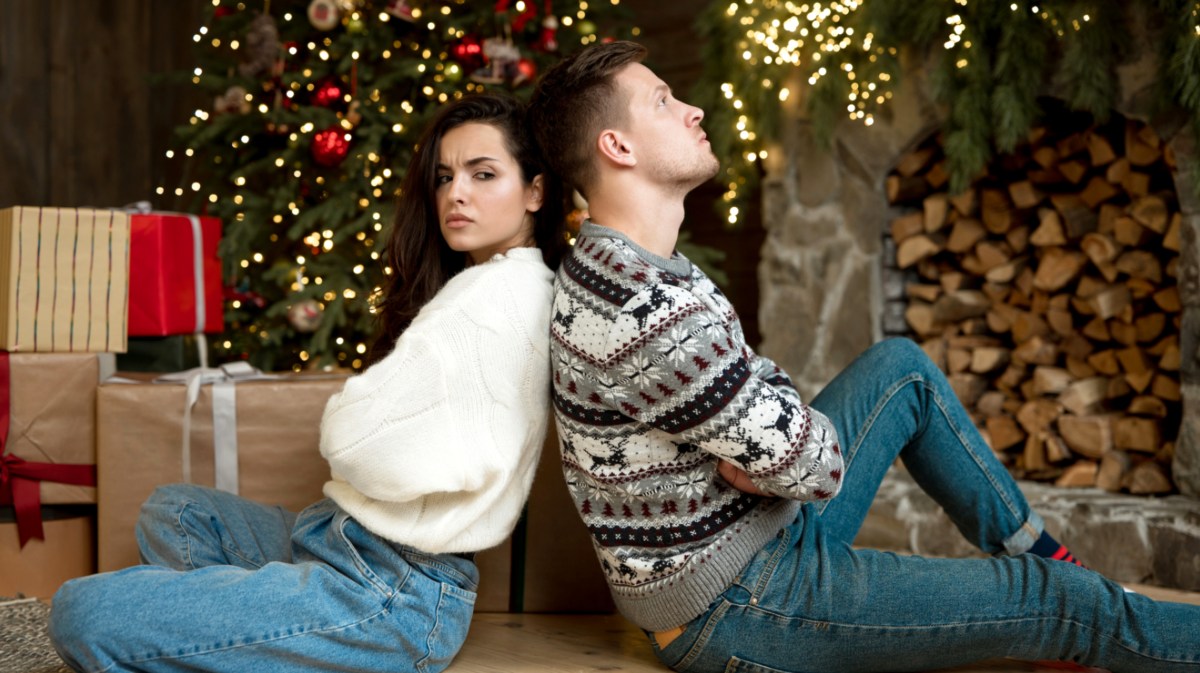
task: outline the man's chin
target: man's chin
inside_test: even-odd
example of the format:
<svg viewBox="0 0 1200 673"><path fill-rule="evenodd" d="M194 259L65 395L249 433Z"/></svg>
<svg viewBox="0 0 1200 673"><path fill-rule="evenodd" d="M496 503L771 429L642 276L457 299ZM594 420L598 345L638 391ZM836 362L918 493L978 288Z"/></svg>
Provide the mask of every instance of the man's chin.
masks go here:
<svg viewBox="0 0 1200 673"><path fill-rule="evenodd" d="M715 156L710 154L711 163L698 169L694 179L694 183L689 186L689 191L711 180L717 176L720 168L719 163Z"/></svg>

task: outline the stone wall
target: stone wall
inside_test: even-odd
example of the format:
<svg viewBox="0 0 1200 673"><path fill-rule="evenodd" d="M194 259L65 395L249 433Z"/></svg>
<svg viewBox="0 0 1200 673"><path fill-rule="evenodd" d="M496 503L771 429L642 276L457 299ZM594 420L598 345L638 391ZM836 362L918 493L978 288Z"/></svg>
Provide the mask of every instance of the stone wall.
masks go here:
<svg viewBox="0 0 1200 673"><path fill-rule="evenodd" d="M847 120L838 125L827 147L816 141L811 123L803 116L803 99L794 96L784 110L783 138L770 153L763 190L763 220L767 232L759 265L761 352L789 371L805 399L810 399L835 375L870 344L882 338L886 298L881 273L888 222L902 213L888 206L883 183L898 159L942 127L942 112L933 102L927 77L929 64L910 58L893 99L871 127ZM1192 137L1179 117L1150 117L1150 102L1158 64L1150 35L1154 31L1131 9L1137 34L1126 61L1118 69L1121 97L1115 111L1150 123L1174 151L1179 168L1176 177L1184 225L1179 284L1184 307L1181 339L1184 422L1177 445L1175 479L1184 493L1200 497L1200 362L1197 358L1197 334L1200 330L1200 235L1200 202L1193 191L1196 152Z"/></svg>
<svg viewBox="0 0 1200 673"><path fill-rule="evenodd" d="M1065 494L1062 488L1026 481L1019 484L1029 503L1046 521L1046 530L1068 546L1084 564L1116 581L1151 584L1195 591L1200 590L1200 507L1194 498L1181 495L1157 498L1112 494L1096 489L1077 489ZM939 506L900 468L894 468L885 480L855 543L861 546L932 556L955 557L983 557L982 553L966 541Z"/></svg>

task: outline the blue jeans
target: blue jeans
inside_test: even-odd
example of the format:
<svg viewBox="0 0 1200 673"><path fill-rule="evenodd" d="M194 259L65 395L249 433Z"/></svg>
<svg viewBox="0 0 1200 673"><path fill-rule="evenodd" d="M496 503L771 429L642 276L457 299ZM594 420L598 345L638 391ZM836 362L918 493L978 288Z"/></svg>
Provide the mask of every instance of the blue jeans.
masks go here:
<svg viewBox="0 0 1200 673"><path fill-rule="evenodd" d="M681 672L815 673L925 671L993 658L1070 660L1123 673L1200 672L1200 607L1158 602L1130 593L1093 571L1025 553L1043 527L1014 482L982 440L942 374L915 344L904 339L877 343L840 374L811 404L835 422L847 462L842 492L831 501L803 506L795 521L764 547L706 612L685 626L684 634L656 653L663 662ZM997 557L988 559L928 559L850 547L886 470L898 455L919 484L940 503L966 538Z"/></svg>
<svg viewBox="0 0 1200 673"><path fill-rule="evenodd" d="M145 565L69 581L54 595L49 631L60 656L76 671L412 671L432 673L446 668L465 640L474 605L478 573L472 561L453 555L431 555L388 542L367 531L330 500L319 501L298 515L201 486L177 485L159 488L144 505L136 533Z"/></svg>

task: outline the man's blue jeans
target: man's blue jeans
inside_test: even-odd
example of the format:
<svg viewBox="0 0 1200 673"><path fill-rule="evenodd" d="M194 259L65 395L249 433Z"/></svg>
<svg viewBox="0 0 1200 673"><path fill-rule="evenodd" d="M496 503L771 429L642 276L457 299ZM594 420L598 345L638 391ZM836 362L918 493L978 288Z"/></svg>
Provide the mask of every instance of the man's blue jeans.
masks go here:
<svg viewBox="0 0 1200 673"><path fill-rule="evenodd" d="M796 520L755 556L732 585L675 640L657 653L662 661L681 672L815 673L925 671L997 657L1075 661L1124 673L1200 672L1200 607L1158 602L1125 591L1093 571L1024 553L1043 529L1041 521L979 435L942 374L913 342L893 339L873 346L841 374L811 403L836 424L847 464L841 493L829 502L804 505ZM898 455L920 485L940 503L966 538L996 558L987 559L925 559L851 547L885 472Z"/></svg>
<svg viewBox="0 0 1200 673"><path fill-rule="evenodd" d="M367 531L329 499L318 502L297 515L204 487L177 485L159 488L144 505L136 533L145 565L70 581L54 596L50 622L51 637L62 658L76 671L415 671L432 673L444 669L464 642L475 602L478 573L472 561L453 555L431 555L390 543Z"/></svg>

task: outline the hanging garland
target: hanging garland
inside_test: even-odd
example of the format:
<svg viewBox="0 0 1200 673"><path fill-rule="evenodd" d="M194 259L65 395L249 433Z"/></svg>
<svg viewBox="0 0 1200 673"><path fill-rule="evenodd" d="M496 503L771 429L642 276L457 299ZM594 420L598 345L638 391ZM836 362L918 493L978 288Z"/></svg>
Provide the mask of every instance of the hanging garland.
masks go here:
<svg viewBox="0 0 1200 673"><path fill-rule="evenodd" d="M1117 95L1116 69L1131 38L1126 22L1131 12L1143 12L1160 46L1160 78L1155 105L1161 109L1182 108L1190 117L1194 130L1200 131L1200 2L1177 0L846 0L807 3L801 0L721 0L711 3L696 19L704 44L705 73L692 96L710 114L705 126L715 151L724 159L724 208L729 224L737 224L744 200L757 182L768 143L780 139L781 104L796 96L806 106L819 138L828 143L835 123L846 116L869 126L891 98L901 72L901 48L921 59L932 52L934 98L945 110L945 150L952 191L960 191L983 172L993 154L1012 152L1038 119L1037 95L1049 87L1073 109L1088 112L1101 124L1110 114Z"/></svg>

